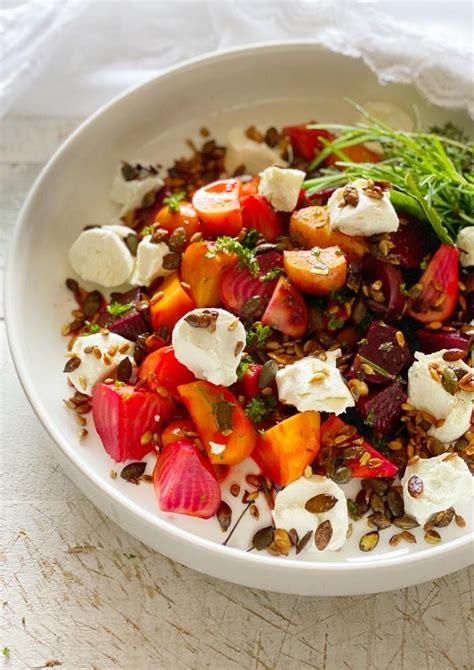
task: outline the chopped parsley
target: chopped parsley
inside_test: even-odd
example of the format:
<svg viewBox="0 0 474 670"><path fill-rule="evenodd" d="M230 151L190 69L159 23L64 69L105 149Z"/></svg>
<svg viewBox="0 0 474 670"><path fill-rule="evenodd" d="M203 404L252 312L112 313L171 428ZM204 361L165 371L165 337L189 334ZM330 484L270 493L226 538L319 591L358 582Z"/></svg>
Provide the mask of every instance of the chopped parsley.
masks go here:
<svg viewBox="0 0 474 670"><path fill-rule="evenodd" d="M134 307L133 303L128 303L124 304L115 302L110 304L107 308L108 313L114 316L119 316L124 313L128 311Z"/></svg>
<svg viewBox="0 0 474 670"><path fill-rule="evenodd" d="M84 325L84 330L82 334L86 336L89 335L95 334L101 331L101 327L99 324L95 323L86 323L85 327Z"/></svg>
<svg viewBox="0 0 474 670"><path fill-rule="evenodd" d="M409 293L406 287L406 283L404 282L400 284L400 293L404 296L409 296Z"/></svg>
<svg viewBox="0 0 474 670"><path fill-rule="evenodd" d="M265 283L271 281L280 277L284 272L283 268L279 267L275 267L267 271L264 275L260 277L260 282Z"/></svg>
<svg viewBox="0 0 474 670"><path fill-rule="evenodd" d="M241 360L237 368L236 372L238 380L241 380L245 374L249 371L250 364L249 362L245 360Z"/></svg>
<svg viewBox="0 0 474 670"><path fill-rule="evenodd" d="M259 395L248 402L245 408L245 414L249 417L252 422L257 423L261 422L264 419L276 408L276 397L273 395Z"/></svg>
<svg viewBox="0 0 474 670"><path fill-rule="evenodd" d="M420 264L420 266L419 266L421 270L425 270L428 264L427 260L425 258Z"/></svg>
<svg viewBox="0 0 474 670"><path fill-rule="evenodd" d="M163 203L168 206L170 212L175 213L180 212L180 202L185 199L186 195L186 191L180 191L175 193L163 199Z"/></svg>
<svg viewBox="0 0 474 670"><path fill-rule="evenodd" d="M260 238L260 235L256 229L248 229L242 241L243 246L249 249L254 249L256 245Z"/></svg>
<svg viewBox="0 0 474 670"><path fill-rule="evenodd" d="M263 348L267 340L272 333L272 328L268 326L265 326L259 323L257 323L251 328L247 331L247 346L253 346L256 348Z"/></svg>
<svg viewBox="0 0 474 670"><path fill-rule="evenodd" d="M155 226L153 225L149 225L147 226L146 226L142 229L141 234L144 237L153 234L155 230Z"/></svg>
<svg viewBox="0 0 474 670"><path fill-rule="evenodd" d="M332 314L328 322L328 329L331 330L337 330L343 327L347 319L339 317L335 314Z"/></svg>
<svg viewBox="0 0 474 670"><path fill-rule="evenodd" d="M221 236L216 239L214 249L207 252L206 257L213 257L217 251L230 255L235 254L238 259L238 266L240 269L244 268L248 268L253 275L256 275L259 269L258 263L252 250L246 247L236 239L228 236Z"/></svg>

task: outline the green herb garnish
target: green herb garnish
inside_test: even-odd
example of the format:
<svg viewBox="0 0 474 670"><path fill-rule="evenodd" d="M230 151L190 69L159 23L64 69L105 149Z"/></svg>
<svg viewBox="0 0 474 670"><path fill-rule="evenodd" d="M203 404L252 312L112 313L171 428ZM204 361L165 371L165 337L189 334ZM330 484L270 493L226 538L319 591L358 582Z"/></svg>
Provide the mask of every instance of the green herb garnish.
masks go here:
<svg viewBox="0 0 474 670"><path fill-rule="evenodd" d="M248 229L244 237L241 242L243 246L249 249L254 249L256 245L260 238L260 235L257 230L253 229Z"/></svg>
<svg viewBox="0 0 474 670"><path fill-rule="evenodd" d="M237 368L236 372L238 380L241 380L245 374L249 371L250 364L249 362L245 360L241 360Z"/></svg>
<svg viewBox="0 0 474 670"><path fill-rule="evenodd" d="M245 414L249 417L252 422L257 423L261 422L264 419L276 408L276 400L275 395L268 395L261 395L257 396L248 402L245 408Z"/></svg>
<svg viewBox="0 0 474 670"><path fill-rule="evenodd" d="M147 225L149 226L145 226L141 231L141 235L144 237L153 234L155 230L155 226L153 225Z"/></svg>
<svg viewBox="0 0 474 670"><path fill-rule="evenodd" d="M371 427L374 424L375 420L375 412L374 408L370 408L364 421L365 424Z"/></svg>
<svg viewBox="0 0 474 670"><path fill-rule="evenodd" d="M128 311L134 307L133 303L129 303L125 304L115 302L110 304L107 308L108 313L114 316L118 316Z"/></svg>
<svg viewBox="0 0 474 670"><path fill-rule="evenodd" d="M257 323L251 328L247 331L247 345L252 346L258 349L264 347L267 340L272 333L272 328L268 326L265 326L259 323Z"/></svg>
<svg viewBox="0 0 474 670"><path fill-rule="evenodd" d="M267 271L264 275L260 277L260 282L265 283L271 281L274 279L279 278L284 272L283 268L279 267L275 267Z"/></svg>
<svg viewBox="0 0 474 670"><path fill-rule="evenodd" d="M459 230L465 226L474 224L474 173L472 167L474 156L474 143L467 142L463 134L452 124L426 132L411 132L397 131L368 114L359 105L354 105L366 118L366 122L357 126L343 125L323 125L327 129L341 133L332 143L320 138L325 147L316 157L309 169L314 170L331 154L336 154L340 159L336 166L346 168L344 173L337 169L322 170L322 176L307 180L303 185L309 195L334 186L339 186L356 178L363 178L387 182L393 186L390 195L394 207L430 223L442 242L453 244ZM378 163L352 163L344 153L344 149L367 142L380 142L384 151L383 160ZM318 125L311 128L322 128Z"/></svg>
<svg viewBox="0 0 474 670"><path fill-rule="evenodd" d="M235 254L238 259L238 266L240 269L244 268L248 268L253 275L257 274L259 267L254 252L232 237L227 236L217 237L214 246L214 248L207 252L206 256L210 257L214 256L216 252L222 252L230 255Z"/></svg>
<svg viewBox="0 0 474 670"><path fill-rule="evenodd" d="M84 330L82 334L85 336L95 334L101 331L101 327L99 324L95 323L86 323L85 327L84 325Z"/></svg>
<svg viewBox="0 0 474 670"><path fill-rule="evenodd" d="M336 314L332 314L328 322L328 329L331 330L337 330L343 327L347 319L338 317Z"/></svg>
<svg viewBox="0 0 474 670"><path fill-rule="evenodd" d="M163 203L168 206L170 212L175 213L180 211L180 202L185 199L186 195L186 191L180 191L175 193L163 199Z"/></svg>

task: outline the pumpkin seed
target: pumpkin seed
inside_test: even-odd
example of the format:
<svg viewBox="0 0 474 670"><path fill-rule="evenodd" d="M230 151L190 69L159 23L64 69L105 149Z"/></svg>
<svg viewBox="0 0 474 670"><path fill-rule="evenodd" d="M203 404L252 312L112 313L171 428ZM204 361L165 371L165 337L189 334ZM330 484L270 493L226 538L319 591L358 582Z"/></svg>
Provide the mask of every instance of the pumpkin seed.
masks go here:
<svg viewBox="0 0 474 670"><path fill-rule="evenodd" d="M355 501L359 509L361 516L365 514L368 511L369 507L367 499L366 491L362 489L363 490L359 491L356 497Z"/></svg>
<svg viewBox="0 0 474 670"><path fill-rule="evenodd" d="M337 498L331 495L323 494L319 494L311 498L306 501L305 506L306 511L316 514L324 513L332 509L336 504L338 500Z"/></svg>
<svg viewBox="0 0 474 670"><path fill-rule="evenodd" d="M430 520L434 526L438 527L447 527L451 522L455 514L455 511L453 507L451 507L446 510L436 513Z"/></svg>
<svg viewBox="0 0 474 670"><path fill-rule="evenodd" d="M411 497L416 498L420 497L423 493L424 488L423 481L416 475L412 475L409 479L407 484L407 488L408 492Z"/></svg>
<svg viewBox="0 0 474 670"><path fill-rule="evenodd" d="M273 381L278 371L278 366L277 362L270 358L263 366L260 372L258 379L258 385L259 389L263 389L269 386Z"/></svg>
<svg viewBox="0 0 474 670"><path fill-rule="evenodd" d="M403 516L404 512L404 506L402 497L396 489L390 488L387 494L387 504L389 509L391 513L394 517L399 517Z"/></svg>
<svg viewBox="0 0 474 670"><path fill-rule="evenodd" d="M371 532L364 534L361 538L359 543L359 547L361 551L366 552L372 551L377 545L379 541L379 531L371 531Z"/></svg>
<svg viewBox="0 0 474 670"><path fill-rule="evenodd" d="M126 246L127 246L130 252L133 256L137 256L138 238L134 233L129 233L125 239Z"/></svg>
<svg viewBox="0 0 474 670"><path fill-rule="evenodd" d="M185 317L184 319L187 324L194 328L208 328L212 332L216 329L216 325L215 325L219 315L215 310L204 310L198 313L192 313Z"/></svg>
<svg viewBox="0 0 474 670"><path fill-rule="evenodd" d="M450 367L446 367L443 371L441 377L441 383L443 387L449 394L454 395L458 387L458 380L456 375L454 371Z"/></svg>
<svg viewBox="0 0 474 670"><path fill-rule="evenodd" d="M404 515L393 520L393 525L399 528L404 529L410 529L415 528L419 526L418 522L412 517L408 515Z"/></svg>
<svg viewBox="0 0 474 670"><path fill-rule="evenodd" d="M337 468L336 468L331 478L334 481L338 484L345 484L352 480L352 471L350 467L342 466Z"/></svg>
<svg viewBox="0 0 474 670"><path fill-rule="evenodd" d="M374 526L380 530L386 529L391 526L391 521L384 514L380 512L376 512L368 517L368 521L370 521Z"/></svg>
<svg viewBox="0 0 474 670"><path fill-rule="evenodd" d="M287 556L292 546L291 540L287 531L283 529L275 529L273 536L273 541L265 548L268 552L274 555L283 555Z"/></svg>
<svg viewBox="0 0 474 670"><path fill-rule="evenodd" d="M333 533L331 522L328 519L320 524L317 528L315 532L315 544L317 549L321 551L325 549L328 545L332 537Z"/></svg>
<svg viewBox="0 0 474 670"><path fill-rule="evenodd" d="M79 291L79 287L78 283L75 279L69 278L67 278L65 282L66 287L71 291L71 292L76 293Z"/></svg>
<svg viewBox="0 0 474 670"><path fill-rule="evenodd" d="M182 227L177 227L170 236L167 243L169 247L172 251L178 252L182 249L186 242L186 230Z"/></svg>
<svg viewBox="0 0 474 670"><path fill-rule="evenodd" d="M64 367L63 372L68 373L72 372L78 368L81 363L81 359L77 356L74 356L67 361Z"/></svg>
<svg viewBox="0 0 474 670"><path fill-rule="evenodd" d="M297 533L296 529L292 528L288 532L290 540L292 544L292 546L296 547L298 545L299 541L298 533Z"/></svg>
<svg viewBox="0 0 474 670"><path fill-rule="evenodd" d="M143 474L146 468L146 462L133 462L124 467L120 473L120 477L126 481L131 482L136 482Z"/></svg>
<svg viewBox="0 0 474 670"><path fill-rule="evenodd" d="M312 535L312 531L308 531L299 541L296 547L296 554L300 554L303 550L308 544L310 540Z"/></svg>
<svg viewBox="0 0 474 670"><path fill-rule="evenodd" d="M116 374L117 381L126 383L130 380L132 373L132 364L130 358L126 357L118 364Z"/></svg>
<svg viewBox="0 0 474 670"><path fill-rule="evenodd" d="M252 545L259 551L263 550L273 542L273 539L275 530L273 526L263 528L256 532L252 540Z"/></svg>
<svg viewBox="0 0 474 670"><path fill-rule="evenodd" d="M229 505L225 501L221 501L218 509L216 515L221 528L222 532L226 532L231 524L232 516L232 511Z"/></svg>
<svg viewBox="0 0 474 670"><path fill-rule="evenodd" d="M247 300L242 307L240 312L240 316L241 320L245 322L250 320L250 319L254 320L263 314L263 304L261 296L253 296Z"/></svg>
<svg viewBox="0 0 474 670"><path fill-rule="evenodd" d="M121 173L125 181L131 181L137 178L139 171L137 167L130 164L124 161L121 167Z"/></svg>
<svg viewBox="0 0 474 670"><path fill-rule="evenodd" d="M95 315L99 310L101 306L102 301L102 297L99 291L93 291L88 294L84 302L84 306L83 308L84 312L84 316L89 319Z"/></svg>
<svg viewBox="0 0 474 670"><path fill-rule="evenodd" d="M427 543L434 544L438 544L440 543L442 539L440 534L435 530L430 530L425 533L424 538Z"/></svg>
<svg viewBox="0 0 474 670"><path fill-rule="evenodd" d="M385 508L384 502L380 495L374 491L370 495L369 500L369 504L371 509L375 512L383 513Z"/></svg>
<svg viewBox="0 0 474 670"><path fill-rule="evenodd" d="M347 499L347 504L348 514L351 519L355 521L359 520L362 516L358 504L354 501L350 499Z"/></svg>
<svg viewBox="0 0 474 670"><path fill-rule="evenodd" d="M170 270L174 270L179 268L181 261L181 257L179 253L175 252L171 252L163 256L162 265L164 269Z"/></svg>
<svg viewBox="0 0 474 670"><path fill-rule="evenodd" d="M232 430L233 426L232 419L232 414L233 404L223 400L217 402L213 404L213 412L216 424L217 427L220 433L225 433Z"/></svg>

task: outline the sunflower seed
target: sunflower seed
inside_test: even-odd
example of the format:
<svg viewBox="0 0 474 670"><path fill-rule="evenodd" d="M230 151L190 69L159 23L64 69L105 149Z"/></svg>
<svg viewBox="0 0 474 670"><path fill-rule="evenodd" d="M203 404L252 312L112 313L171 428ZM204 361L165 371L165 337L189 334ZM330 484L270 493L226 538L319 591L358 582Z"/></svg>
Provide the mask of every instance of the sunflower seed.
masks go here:
<svg viewBox="0 0 474 670"><path fill-rule="evenodd" d="M435 530L430 530L425 533L424 538L427 543L432 544L439 544L441 541L441 535Z"/></svg>

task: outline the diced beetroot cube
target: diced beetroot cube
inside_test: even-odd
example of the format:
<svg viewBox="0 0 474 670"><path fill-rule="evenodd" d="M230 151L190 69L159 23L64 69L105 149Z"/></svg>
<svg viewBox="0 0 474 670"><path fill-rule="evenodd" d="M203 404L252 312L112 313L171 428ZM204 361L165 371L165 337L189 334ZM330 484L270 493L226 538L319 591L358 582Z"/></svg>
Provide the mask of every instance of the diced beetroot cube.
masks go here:
<svg viewBox="0 0 474 670"><path fill-rule="evenodd" d="M403 388L399 382L395 381L379 391L372 393L365 397L361 397L357 402L357 408L363 419L367 423L375 430L380 432L385 435L391 434L398 426L401 414L401 404L407 401L407 396Z"/></svg>
<svg viewBox="0 0 474 670"><path fill-rule="evenodd" d="M214 469L192 441L183 439L174 442L165 447L156 464L153 475L153 481L160 509L167 512L172 512L207 519L216 513L221 501L221 491Z"/></svg>
<svg viewBox="0 0 474 670"><path fill-rule="evenodd" d="M404 219L401 217L401 224L398 230L389 236L390 242L394 245L390 250L390 256L396 257L402 267L415 269L419 267L424 258L433 248L432 240L429 229L426 225L419 221L409 220L403 225Z"/></svg>
<svg viewBox="0 0 474 670"><path fill-rule="evenodd" d="M403 282L403 278L399 269L393 265L381 261L370 255L364 259L362 270L363 274L363 279L371 284L378 280L382 282L381 292L384 294L384 302L379 303L374 300L370 302L370 306L373 311L378 311L384 319L390 321L401 317L404 311L406 300L400 289Z"/></svg>
<svg viewBox="0 0 474 670"><path fill-rule="evenodd" d="M283 255L274 251L269 252L258 255L257 260L260 269L255 277L248 269L241 269L229 268L224 274L222 278L221 289L221 296L224 306L229 310L239 315L242 308L249 299L256 296L260 296L262 303L261 314L271 297L277 284L277 279L272 279L268 281L261 281L270 270L283 267Z"/></svg>
<svg viewBox="0 0 474 670"><path fill-rule="evenodd" d="M140 288L133 288L126 292L122 293L111 293L110 304L131 305L130 309L118 315L110 314L105 307L98 317L98 323L101 327L105 327L114 332L129 340L136 341L139 335L149 332L151 329L147 321L147 313L135 308L141 302L143 295Z"/></svg>
<svg viewBox="0 0 474 670"><path fill-rule="evenodd" d="M114 384L98 383L93 389L92 402L93 419L97 431L108 454L118 463L129 459L140 460L153 448L152 433L156 432L170 418L175 406L173 401L169 398L164 398L156 392L137 390L131 385L118 386Z"/></svg>
<svg viewBox="0 0 474 670"><path fill-rule="evenodd" d="M251 195L241 198L242 214L242 222L244 227L248 229L256 229L267 241L274 242L283 232L283 228L281 220L278 214L264 197L256 195Z"/></svg>
<svg viewBox="0 0 474 670"><path fill-rule="evenodd" d="M416 332L416 336L418 340L421 352L428 354L433 353L442 349L461 349L467 352L468 351L470 339L462 334L458 331L452 332L436 331L425 329L418 329Z"/></svg>
<svg viewBox="0 0 474 670"><path fill-rule="evenodd" d="M274 328L288 336L296 338L302 337L306 331L308 326L308 309L302 294L288 281L286 277L280 277L270 301L261 319L263 324Z"/></svg>
<svg viewBox="0 0 474 670"><path fill-rule="evenodd" d="M381 322L375 322L370 325L365 338L366 342L360 346L354 361L354 370L357 376L363 376L364 380L371 383L385 383L391 378L399 374L412 360L412 355L403 337L397 335L397 329ZM369 366L371 362L389 373L384 375L375 371L374 374L361 373L364 363Z"/></svg>

